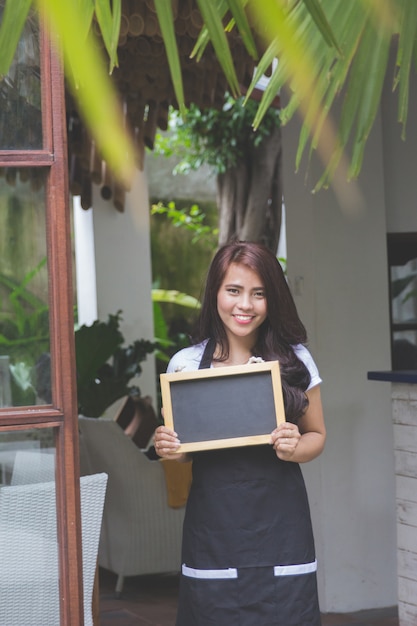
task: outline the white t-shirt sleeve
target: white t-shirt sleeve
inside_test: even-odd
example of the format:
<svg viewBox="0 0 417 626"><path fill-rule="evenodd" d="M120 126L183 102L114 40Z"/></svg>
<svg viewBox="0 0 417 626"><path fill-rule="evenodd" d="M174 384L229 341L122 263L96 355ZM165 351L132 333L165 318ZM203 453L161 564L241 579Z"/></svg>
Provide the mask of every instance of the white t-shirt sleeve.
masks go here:
<svg viewBox="0 0 417 626"><path fill-rule="evenodd" d="M311 381L307 389L308 390L322 382L318 369L308 349L302 344L297 344L299 345L293 346L294 351L300 360L303 361L309 372L311 377Z"/></svg>
<svg viewBox="0 0 417 626"><path fill-rule="evenodd" d="M174 354L169 363L168 362L167 373L172 373L184 371L194 371L198 369L202 358L207 341L185 348Z"/></svg>

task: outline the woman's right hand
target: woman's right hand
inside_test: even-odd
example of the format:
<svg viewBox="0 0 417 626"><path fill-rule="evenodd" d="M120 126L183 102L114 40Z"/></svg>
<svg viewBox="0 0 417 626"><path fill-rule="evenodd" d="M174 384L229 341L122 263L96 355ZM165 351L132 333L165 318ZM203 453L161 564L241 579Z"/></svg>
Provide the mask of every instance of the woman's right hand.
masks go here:
<svg viewBox="0 0 417 626"><path fill-rule="evenodd" d="M177 433L170 429L164 426L160 426L155 430L154 437L154 445L156 453L163 458L178 460L183 460L180 456L186 456L185 454L176 452L180 445Z"/></svg>

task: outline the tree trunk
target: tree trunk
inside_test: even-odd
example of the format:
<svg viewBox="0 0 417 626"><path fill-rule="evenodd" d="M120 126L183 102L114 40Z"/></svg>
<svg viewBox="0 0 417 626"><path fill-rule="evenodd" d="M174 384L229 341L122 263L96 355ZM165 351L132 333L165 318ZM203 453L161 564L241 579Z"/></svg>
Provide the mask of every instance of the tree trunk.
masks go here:
<svg viewBox="0 0 417 626"><path fill-rule="evenodd" d="M245 159L236 166L217 176L217 202L219 210L219 245L223 245L232 238L261 242L276 253L280 234L282 210L281 151L281 133L280 128L275 128L269 136L265 137L260 145L247 154Z"/></svg>

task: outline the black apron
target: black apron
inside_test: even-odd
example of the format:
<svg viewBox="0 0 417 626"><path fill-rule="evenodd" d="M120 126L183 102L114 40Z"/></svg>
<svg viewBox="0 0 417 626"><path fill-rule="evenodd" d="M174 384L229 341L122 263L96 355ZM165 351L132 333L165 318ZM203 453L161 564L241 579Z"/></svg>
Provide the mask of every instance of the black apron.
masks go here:
<svg viewBox="0 0 417 626"><path fill-rule="evenodd" d="M271 445L258 445L193 453L193 479L185 513L182 553L182 570L176 626L321 626L317 594L315 553L308 501L303 478L298 464L279 460ZM210 367L214 350L213 342L208 342L199 368Z"/></svg>

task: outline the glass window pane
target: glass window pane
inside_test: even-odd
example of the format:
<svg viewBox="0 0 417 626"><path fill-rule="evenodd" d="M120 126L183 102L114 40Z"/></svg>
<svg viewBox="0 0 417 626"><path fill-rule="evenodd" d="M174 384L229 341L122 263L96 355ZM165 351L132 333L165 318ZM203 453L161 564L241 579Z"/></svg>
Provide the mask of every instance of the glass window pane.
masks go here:
<svg viewBox="0 0 417 626"><path fill-rule="evenodd" d="M393 333L392 367L393 370L417 370L417 331L413 330L409 330L405 331L397 331Z"/></svg>
<svg viewBox="0 0 417 626"><path fill-rule="evenodd" d="M406 323L417 324L417 259L413 258L403 265L399 266L391 266L391 283L392 305L392 318L393 324L402 324Z"/></svg>
<svg viewBox="0 0 417 626"><path fill-rule="evenodd" d="M21 431L0 431L0 486L52 481L55 481L55 454L54 433L52 428L41 428Z"/></svg>
<svg viewBox="0 0 417 626"><path fill-rule="evenodd" d="M51 403L51 387L49 345L48 277L46 257L45 188L47 169L41 168L0 168L0 406L23 406Z"/></svg>
<svg viewBox="0 0 417 626"><path fill-rule="evenodd" d="M52 429L40 429L35 431L0 433L0 464L2 480L0 491L0 551L1 557L0 580L0 620L2 624L59 624L59 588L55 482L55 451L53 445L54 438Z"/></svg>
<svg viewBox="0 0 417 626"><path fill-rule="evenodd" d="M8 73L0 82L0 150L39 149L43 148L42 135L41 94L40 81L40 62L39 29L36 17L32 13L28 19L19 42L12 64ZM0 2L0 23L3 9Z"/></svg>

